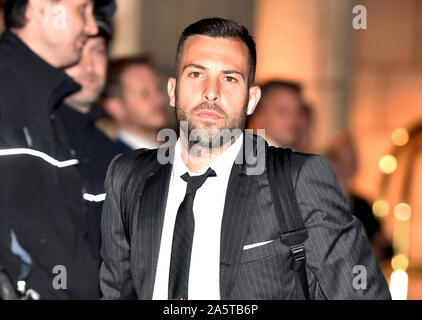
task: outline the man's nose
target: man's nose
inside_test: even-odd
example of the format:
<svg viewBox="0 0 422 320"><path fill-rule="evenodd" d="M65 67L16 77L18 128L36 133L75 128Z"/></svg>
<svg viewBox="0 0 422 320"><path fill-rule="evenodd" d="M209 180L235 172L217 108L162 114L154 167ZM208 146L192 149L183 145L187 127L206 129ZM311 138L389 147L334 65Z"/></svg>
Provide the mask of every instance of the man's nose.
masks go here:
<svg viewBox="0 0 422 320"><path fill-rule="evenodd" d="M167 102L166 97L162 91L160 90L158 90L157 94L156 98L157 96L157 104L161 106L164 106Z"/></svg>
<svg viewBox="0 0 422 320"><path fill-rule="evenodd" d="M99 29L95 20L93 10L90 10L90 11L87 17L85 26L84 30L87 36L95 36L98 34L99 30Z"/></svg>
<svg viewBox="0 0 422 320"><path fill-rule="evenodd" d="M81 65L84 70L84 72L92 72L94 68L93 65L93 60L90 54L86 54L82 59L81 61Z"/></svg>
<svg viewBox="0 0 422 320"><path fill-rule="evenodd" d="M215 102L219 100L220 98L220 92L219 85L218 81L211 79L210 79L206 82L205 86L206 84L205 90L204 88L203 98L208 101Z"/></svg>

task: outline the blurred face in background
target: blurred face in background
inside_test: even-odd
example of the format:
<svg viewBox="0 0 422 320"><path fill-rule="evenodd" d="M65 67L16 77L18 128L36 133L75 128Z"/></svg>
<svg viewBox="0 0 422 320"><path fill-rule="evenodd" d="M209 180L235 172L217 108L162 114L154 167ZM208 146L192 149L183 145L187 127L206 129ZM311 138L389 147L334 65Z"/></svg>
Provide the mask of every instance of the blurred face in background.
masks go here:
<svg viewBox="0 0 422 320"><path fill-rule="evenodd" d="M147 65L133 65L126 68L121 77L121 93L115 104L111 114L119 123L128 126L141 128L144 130L158 130L164 127L167 122L165 99L162 89L162 84L159 76L153 68Z"/></svg>
<svg viewBox="0 0 422 320"><path fill-rule="evenodd" d="M356 148L352 139L350 135L345 134L334 138L331 143L331 144L325 153L336 175L336 177L343 189L343 191L347 190L348 184L350 181L356 174L358 170L358 164L357 153Z"/></svg>
<svg viewBox="0 0 422 320"><path fill-rule="evenodd" d="M93 37L88 40L83 50L80 62L75 66L65 69L66 73L82 86L81 90L66 99L67 103L73 106L79 106L89 112L89 107L98 99L104 89L106 81L108 58L105 38L101 37Z"/></svg>
<svg viewBox="0 0 422 320"><path fill-rule="evenodd" d="M89 36L94 36L99 32L93 14L94 0L30 0L28 4L26 15L28 22L22 30L27 30L28 34L27 41L30 41L30 46L35 52L52 65L58 68L62 68L70 66L78 62L81 56L83 48ZM17 29L18 34L21 29Z"/></svg>
<svg viewBox="0 0 422 320"><path fill-rule="evenodd" d="M261 121L259 122L260 128L266 130L265 134L279 146L290 147L296 142L300 127L301 107L301 100L299 95L294 90L281 88L272 88L266 95L260 107Z"/></svg>

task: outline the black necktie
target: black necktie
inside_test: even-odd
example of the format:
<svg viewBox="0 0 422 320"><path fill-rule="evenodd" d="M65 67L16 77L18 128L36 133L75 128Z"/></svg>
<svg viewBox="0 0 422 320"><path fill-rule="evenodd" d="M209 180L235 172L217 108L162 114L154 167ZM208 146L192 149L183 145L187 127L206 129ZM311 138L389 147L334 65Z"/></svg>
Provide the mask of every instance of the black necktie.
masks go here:
<svg viewBox="0 0 422 320"><path fill-rule="evenodd" d="M169 277L168 298L171 299L188 299L188 288L189 272L194 231L195 224L193 210L193 204L196 192L210 176L216 177L216 173L210 167L205 174L197 176L191 176L187 173L186 173L180 177L187 182L187 187L185 196L183 201L179 206L175 223L172 246L170 269Z"/></svg>

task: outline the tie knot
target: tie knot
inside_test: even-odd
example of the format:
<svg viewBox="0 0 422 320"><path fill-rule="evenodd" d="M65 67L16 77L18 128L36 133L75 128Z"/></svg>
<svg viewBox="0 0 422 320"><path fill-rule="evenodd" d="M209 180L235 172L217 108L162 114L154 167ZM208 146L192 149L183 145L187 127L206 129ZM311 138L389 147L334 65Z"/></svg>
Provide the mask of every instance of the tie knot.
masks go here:
<svg viewBox="0 0 422 320"><path fill-rule="evenodd" d="M204 174L196 176L191 176L187 173L184 174L180 177L187 182L187 185L186 194L192 194L196 192L203 184L207 179L209 177L215 177L216 175L215 171L213 169L209 168L208 169Z"/></svg>

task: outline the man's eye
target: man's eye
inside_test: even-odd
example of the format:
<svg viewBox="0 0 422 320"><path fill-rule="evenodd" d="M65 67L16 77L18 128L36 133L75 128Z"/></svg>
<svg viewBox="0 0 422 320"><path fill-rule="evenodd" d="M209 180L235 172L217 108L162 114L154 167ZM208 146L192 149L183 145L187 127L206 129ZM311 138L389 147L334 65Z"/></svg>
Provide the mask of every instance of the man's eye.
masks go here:
<svg viewBox="0 0 422 320"><path fill-rule="evenodd" d="M199 72L191 72L190 74L189 72L189 77L196 78L201 78L204 76Z"/></svg>
<svg viewBox="0 0 422 320"><path fill-rule="evenodd" d="M141 89L136 91L136 96L141 99L147 99L149 97L149 93L148 91L144 89Z"/></svg>
<svg viewBox="0 0 422 320"><path fill-rule="evenodd" d="M78 6L78 9L81 14L85 14L86 10L88 6L88 4L85 4Z"/></svg>
<svg viewBox="0 0 422 320"><path fill-rule="evenodd" d="M233 77L229 76L225 76L227 77L224 77L224 80L231 83L236 83L237 81L237 79Z"/></svg>
<svg viewBox="0 0 422 320"><path fill-rule="evenodd" d="M107 54L106 50L104 49L95 49L94 51L93 49L93 54L96 55L102 56Z"/></svg>

